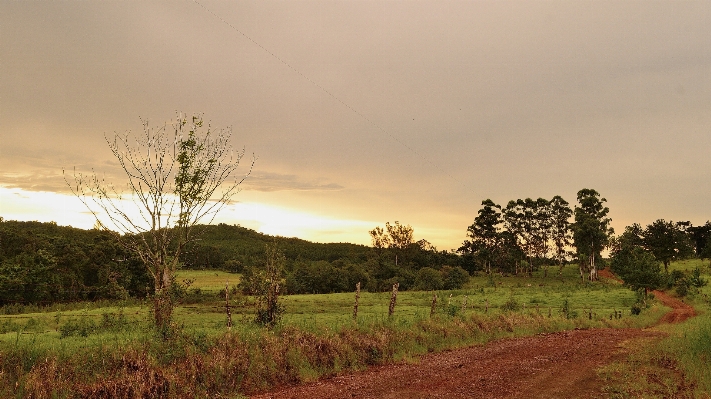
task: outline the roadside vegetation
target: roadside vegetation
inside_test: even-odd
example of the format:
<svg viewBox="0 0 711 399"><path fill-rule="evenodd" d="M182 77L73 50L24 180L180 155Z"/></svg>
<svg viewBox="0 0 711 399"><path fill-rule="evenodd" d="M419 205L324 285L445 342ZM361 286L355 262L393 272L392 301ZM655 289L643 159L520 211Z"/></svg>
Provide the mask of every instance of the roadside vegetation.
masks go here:
<svg viewBox="0 0 711 399"><path fill-rule="evenodd" d="M632 354L627 358L604 367L600 371L600 376L605 380L607 385L605 389L611 398L663 398L674 397L711 398L711 376L708 365L711 360L711 287L707 284L703 284L699 287L673 279L664 282L664 287L696 309L697 316L678 324L663 324L653 328L664 333L664 338L630 342L626 345ZM689 280L700 278L704 281L709 281L708 263L699 259L670 262L668 267L670 274Z"/></svg>

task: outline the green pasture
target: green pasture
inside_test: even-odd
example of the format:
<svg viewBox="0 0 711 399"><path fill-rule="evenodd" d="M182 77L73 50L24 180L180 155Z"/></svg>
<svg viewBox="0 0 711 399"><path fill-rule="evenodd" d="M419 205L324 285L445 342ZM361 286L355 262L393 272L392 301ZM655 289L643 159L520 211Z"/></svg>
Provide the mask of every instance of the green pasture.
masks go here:
<svg viewBox="0 0 711 399"><path fill-rule="evenodd" d="M223 271L213 270L179 270L176 274L176 281L184 284L190 280L189 288L197 288L204 291L211 291L215 292L224 290L225 286L227 283L231 286L239 284L240 278L240 274L231 273Z"/></svg>
<svg viewBox="0 0 711 399"><path fill-rule="evenodd" d="M501 313L503 305L514 306L514 311L562 317L562 309L567 305L570 317L589 318L591 313L595 320L606 320L615 311L623 311L624 318L631 317L629 309L636 300L635 293L615 281L605 280L594 283L581 283L576 266L566 266L562 277L557 276L557 269L550 268L548 278L542 277L542 271L535 273L533 277L511 276L474 276L464 289L438 292L404 291L398 293L394 319L400 322L410 322L430 316L433 295L437 295L435 310L437 314L462 315L477 313ZM70 310L0 316L0 342L11 345L29 341L36 345L58 348L75 345L84 346L100 345L113 342L120 344L142 339L148 334L150 322L150 302L133 300L108 306L96 307L89 303L83 309L77 304ZM226 330L225 300L222 294L226 281L232 287L238 283L240 275L216 271L183 271L178 272L178 281L185 279L193 280L188 291L193 299L197 296L200 300L176 306L174 321L188 331L213 336L219 335ZM283 323L316 332L322 329L333 330L345 324L353 323L354 292L316 295L286 295L281 299L285 309ZM391 292L360 292L358 319L359 324L378 323L388 320L388 310ZM256 298L234 293L229 300L235 329L252 329ZM68 324L98 326L85 336L74 334L62 337L62 326ZM101 328L106 319L120 319L121 328ZM694 262L673 267L696 267ZM193 293L197 287L201 294Z"/></svg>

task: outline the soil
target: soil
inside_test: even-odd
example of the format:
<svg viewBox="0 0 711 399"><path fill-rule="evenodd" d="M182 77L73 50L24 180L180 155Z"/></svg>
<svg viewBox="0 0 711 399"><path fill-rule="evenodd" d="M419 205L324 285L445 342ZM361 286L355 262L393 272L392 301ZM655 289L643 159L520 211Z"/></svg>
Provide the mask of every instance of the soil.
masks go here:
<svg viewBox="0 0 711 399"><path fill-rule="evenodd" d="M639 329L591 329L567 331L521 338L499 340L485 345L439 353L425 355L414 363L402 363L371 368L362 372L322 379L315 382L252 396L256 399L306 398L310 399L333 398L604 398L603 385L595 370L601 366L625 357L627 353L621 344L629 340L662 336L661 332ZM654 291L656 298L672 309L658 323L677 323L695 315L692 307L662 292Z"/></svg>

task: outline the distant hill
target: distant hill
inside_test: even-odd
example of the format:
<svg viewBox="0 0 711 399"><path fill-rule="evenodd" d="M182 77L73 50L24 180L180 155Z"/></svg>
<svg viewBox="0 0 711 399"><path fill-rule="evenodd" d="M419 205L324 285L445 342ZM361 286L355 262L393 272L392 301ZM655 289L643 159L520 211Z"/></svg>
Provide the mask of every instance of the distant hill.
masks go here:
<svg viewBox="0 0 711 399"><path fill-rule="evenodd" d="M373 251L372 247L348 243L316 243L297 238L290 238L266 235L238 225L229 225L221 223L217 225L207 225L199 226L198 240L188 247L182 259L184 268L195 269L220 269L239 272L246 266L251 266L263 263L266 245L272 243L276 243L277 247L286 257L288 266L298 261L310 262L317 261L333 262L339 260L346 261L350 263L363 263Z"/></svg>

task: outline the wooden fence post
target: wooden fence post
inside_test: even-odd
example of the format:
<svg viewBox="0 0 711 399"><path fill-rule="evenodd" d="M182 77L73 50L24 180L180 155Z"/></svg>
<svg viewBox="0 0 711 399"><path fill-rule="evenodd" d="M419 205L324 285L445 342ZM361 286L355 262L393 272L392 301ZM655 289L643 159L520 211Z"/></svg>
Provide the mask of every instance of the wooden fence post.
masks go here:
<svg viewBox="0 0 711 399"><path fill-rule="evenodd" d="M359 300L361 284L359 281L356 285L355 301L353 313L353 319L357 321L358 308L359 304Z"/></svg>
<svg viewBox="0 0 711 399"><path fill-rule="evenodd" d="M226 283L225 294L226 306L227 322L227 326L228 330L231 330L232 326L232 317L229 302L229 282L227 279Z"/></svg>
<svg viewBox="0 0 711 399"><path fill-rule="evenodd" d="M391 317L393 316L395 309L399 285L399 283L395 283L394 285L393 283L392 291L389 308L389 312L388 316Z"/></svg>

